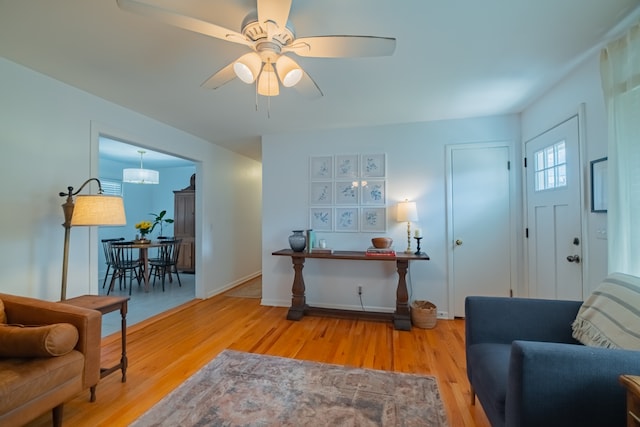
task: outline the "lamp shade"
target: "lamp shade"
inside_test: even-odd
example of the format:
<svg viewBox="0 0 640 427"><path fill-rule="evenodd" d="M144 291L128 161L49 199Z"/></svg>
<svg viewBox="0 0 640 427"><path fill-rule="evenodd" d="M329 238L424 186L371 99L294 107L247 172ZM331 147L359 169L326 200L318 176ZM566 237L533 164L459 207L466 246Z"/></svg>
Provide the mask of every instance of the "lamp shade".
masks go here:
<svg viewBox="0 0 640 427"><path fill-rule="evenodd" d="M260 72L262 65L262 61L259 55L255 52L251 52L242 56L234 63L233 68L237 77L245 83L250 84L254 82Z"/></svg>
<svg viewBox="0 0 640 427"><path fill-rule="evenodd" d="M399 202L397 206L397 222L414 222L418 220L417 208L415 202L403 201L405 202Z"/></svg>
<svg viewBox="0 0 640 427"><path fill-rule="evenodd" d="M268 62L263 68L263 70L258 79L258 94L265 96L275 96L279 95L279 86L278 79L272 65Z"/></svg>
<svg viewBox="0 0 640 427"><path fill-rule="evenodd" d="M282 83L286 87L291 87L296 85L301 79L303 75L303 72L299 65L292 59L287 56L283 55L277 59L276 64L276 69Z"/></svg>
<svg viewBox="0 0 640 427"><path fill-rule="evenodd" d="M159 184L159 172L155 170L146 169L140 168L127 168L123 170L123 182L139 184Z"/></svg>
<svg viewBox="0 0 640 427"><path fill-rule="evenodd" d="M103 195L79 195L76 198L71 221L71 226L121 226L126 225L126 219L123 201L122 197Z"/></svg>

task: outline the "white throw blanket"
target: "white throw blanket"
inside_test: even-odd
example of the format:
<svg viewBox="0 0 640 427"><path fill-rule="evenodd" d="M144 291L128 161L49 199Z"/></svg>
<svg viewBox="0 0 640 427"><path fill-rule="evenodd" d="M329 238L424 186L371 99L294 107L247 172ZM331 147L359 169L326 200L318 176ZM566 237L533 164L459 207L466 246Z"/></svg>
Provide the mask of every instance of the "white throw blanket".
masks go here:
<svg viewBox="0 0 640 427"><path fill-rule="evenodd" d="M613 273L606 278L594 291L581 307L575 320L572 325L573 337L585 345L610 348L632 349L640 350L640 278L620 273Z"/></svg>

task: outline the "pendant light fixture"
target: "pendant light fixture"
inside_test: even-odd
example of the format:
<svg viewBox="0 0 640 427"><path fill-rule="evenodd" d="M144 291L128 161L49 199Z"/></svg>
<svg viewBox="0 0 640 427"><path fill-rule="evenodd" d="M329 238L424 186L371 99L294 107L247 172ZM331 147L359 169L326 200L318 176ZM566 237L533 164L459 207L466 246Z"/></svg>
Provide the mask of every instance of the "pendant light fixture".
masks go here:
<svg viewBox="0 0 640 427"><path fill-rule="evenodd" d="M159 184L159 172L155 170L147 169L143 169L143 155L147 152L143 150L137 150L140 154L140 168L129 168L123 169L123 182L129 183L142 184Z"/></svg>

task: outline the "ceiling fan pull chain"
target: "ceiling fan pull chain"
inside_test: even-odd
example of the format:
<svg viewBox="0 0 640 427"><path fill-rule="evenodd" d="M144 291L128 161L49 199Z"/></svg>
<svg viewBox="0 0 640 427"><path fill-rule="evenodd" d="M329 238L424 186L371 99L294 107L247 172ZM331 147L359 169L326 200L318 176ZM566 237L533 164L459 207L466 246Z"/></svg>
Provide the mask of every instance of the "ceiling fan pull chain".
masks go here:
<svg viewBox="0 0 640 427"><path fill-rule="evenodd" d="M255 82L255 107L256 113L258 110L258 79L256 79Z"/></svg>
<svg viewBox="0 0 640 427"><path fill-rule="evenodd" d="M270 117L270 102L271 98L272 90L271 86L272 80L270 77L267 81L268 88L267 105L267 114L268 120ZM273 72L273 67L271 64L271 59L269 58L267 59L268 71Z"/></svg>

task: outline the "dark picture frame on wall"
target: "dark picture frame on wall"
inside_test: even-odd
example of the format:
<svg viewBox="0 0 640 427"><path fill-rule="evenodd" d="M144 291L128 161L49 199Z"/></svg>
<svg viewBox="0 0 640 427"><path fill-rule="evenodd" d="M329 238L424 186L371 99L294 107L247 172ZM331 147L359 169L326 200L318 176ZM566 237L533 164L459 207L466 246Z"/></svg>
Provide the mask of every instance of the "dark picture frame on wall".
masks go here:
<svg viewBox="0 0 640 427"><path fill-rule="evenodd" d="M590 162L591 190L591 212L598 213L607 213L607 192L608 180L607 175L608 157L602 157L604 158L597 159Z"/></svg>

